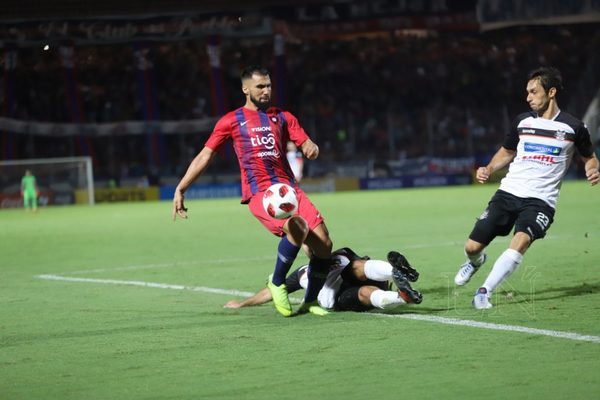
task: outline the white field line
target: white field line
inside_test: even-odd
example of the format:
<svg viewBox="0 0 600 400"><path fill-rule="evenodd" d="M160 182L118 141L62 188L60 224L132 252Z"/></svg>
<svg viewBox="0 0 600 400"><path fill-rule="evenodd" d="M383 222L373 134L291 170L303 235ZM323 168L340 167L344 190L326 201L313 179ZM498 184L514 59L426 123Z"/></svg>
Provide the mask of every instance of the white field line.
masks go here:
<svg viewBox="0 0 600 400"><path fill-rule="evenodd" d="M247 297L252 296L255 292L250 292L227 289L214 288L199 286L188 286L182 285L140 281L119 280L111 279L96 279L90 278L72 277L50 274L34 276L39 279L69 282L107 284L114 285L137 286L160 289L183 290L208 293L230 295L242 297ZM290 297L290 302L300 303L301 299Z"/></svg>
<svg viewBox="0 0 600 400"><path fill-rule="evenodd" d="M434 316L417 314L394 314L372 313L365 313L366 315L393 318L400 318L444 324L449 325L455 325L483 329L523 333L534 335L539 335L584 342L600 343L600 336L586 335L570 332L531 328L522 326L498 324L452 318ZM71 277L49 274L34 276L37 278L45 280L118 285L138 286L162 289L183 290L247 297L255 293L242 291L198 286L190 286L150 282L107 279L99 279ZM295 302L299 302L299 299L289 298Z"/></svg>
<svg viewBox="0 0 600 400"><path fill-rule="evenodd" d="M237 258L223 259L203 260L195 260L179 261L157 264L149 264L133 265L118 267L114 267L91 269L87 269L67 272L70 274L77 274L98 273L116 271L139 270L145 269L168 268L178 267L188 265L217 264L242 262L263 261L272 261L275 259L275 255L267 257L268 256Z"/></svg>
<svg viewBox="0 0 600 400"><path fill-rule="evenodd" d="M450 325L457 325L484 329L505 331L547 336L572 340L600 343L600 336L578 334L578 333L531 328L515 325L498 324L468 320L418 314L393 314L371 313L369 314L385 317L397 317L414 320L432 322Z"/></svg>
<svg viewBox="0 0 600 400"><path fill-rule="evenodd" d="M107 279L95 279L89 278L71 277L49 274L34 276L37 278L45 280L50 280L70 282L107 284L114 285L139 286L152 288L178 290L183 290L230 295L246 297L253 295L255 293L249 292L214 288L204 287L195 287L182 285L150 282Z"/></svg>

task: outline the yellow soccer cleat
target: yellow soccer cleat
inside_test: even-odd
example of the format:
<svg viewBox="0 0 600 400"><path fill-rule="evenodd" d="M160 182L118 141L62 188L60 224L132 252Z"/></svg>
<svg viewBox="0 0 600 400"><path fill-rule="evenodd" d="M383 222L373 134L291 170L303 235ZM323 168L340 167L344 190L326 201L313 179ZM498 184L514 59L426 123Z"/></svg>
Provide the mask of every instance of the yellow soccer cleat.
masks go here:
<svg viewBox="0 0 600 400"><path fill-rule="evenodd" d="M277 286L272 283L272 273L268 278L267 283L267 287L271 293L274 305L279 313L285 317L290 317L293 312L292 307L289 300L287 288L285 283Z"/></svg>
<svg viewBox="0 0 600 400"><path fill-rule="evenodd" d="M309 303L304 303L304 301L303 301L298 310L298 314L302 314L309 313L320 316L324 316L329 314L330 312L323 308L318 304L318 301L314 301Z"/></svg>

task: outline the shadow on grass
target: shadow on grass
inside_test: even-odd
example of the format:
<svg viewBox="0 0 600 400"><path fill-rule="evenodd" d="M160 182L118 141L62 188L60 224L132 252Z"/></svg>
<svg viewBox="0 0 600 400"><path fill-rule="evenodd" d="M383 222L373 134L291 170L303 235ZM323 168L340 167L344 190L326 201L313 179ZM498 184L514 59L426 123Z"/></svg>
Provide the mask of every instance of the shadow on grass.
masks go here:
<svg viewBox="0 0 600 400"><path fill-rule="evenodd" d="M494 299L500 304L521 304L554 300L564 298L583 296L600 293L600 282L595 282L591 283L583 283L571 286L562 286L550 287L542 289L535 289L531 291L510 289L506 290L500 290L494 293ZM462 300L458 300L459 296L457 292L457 288L452 285L450 286L441 286L430 288L423 288L422 292L425 304L429 299L441 305L437 307L430 307L419 305L412 306L409 308L400 309L394 313L403 314L437 314L455 311L469 310L473 307ZM460 297L472 295L469 290L468 295L461 292Z"/></svg>
<svg viewBox="0 0 600 400"><path fill-rule="evenodd" d="M512 297L510 303L519 303L530 302L533 298L536 301L545 301L571 297L574 297L600 293L600 282L596 282L592 283L583 283L573 286L567 286L551 287L539 290L533 290L529 292L525 291L507 290L502 290L498 292L498 295L502 295L506 298Z"/></svg>

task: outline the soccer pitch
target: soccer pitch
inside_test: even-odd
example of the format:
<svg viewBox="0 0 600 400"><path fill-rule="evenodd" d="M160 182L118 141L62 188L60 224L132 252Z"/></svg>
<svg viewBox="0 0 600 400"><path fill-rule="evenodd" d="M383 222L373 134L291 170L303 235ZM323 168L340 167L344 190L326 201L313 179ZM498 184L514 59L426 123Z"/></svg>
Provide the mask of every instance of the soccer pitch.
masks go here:
<svg viewBox="0 0 600 400"><path fill-rule="evenodd" d="M365 313L334 313L325 317L306 315L285 319L270 304L237 310L223 309L225 301L261 288L273 267L277 242L236 199L188 201L190 219L172 222L170 202L43 208L36 215L19 210L0 210L0 399L388 399L395 398L442 399L499 398L590 399L600 397L600 265L600 189L583 182L565 182L554 222L546 239L536 242L515 274L494 294L490 311L475 311L470 304L472 295L510 239L498 238L488 249L490 260L466 287L454 288L452 278L464 260L462 246L475 221L496 189L496 185L310 195L325 217L335 248L347 246L362 254L384 259L389 250L402 251L422 275L414 285L424 296L423 304L398 309L395 314ZM294 265L307 261L302 254Z"/></svg>

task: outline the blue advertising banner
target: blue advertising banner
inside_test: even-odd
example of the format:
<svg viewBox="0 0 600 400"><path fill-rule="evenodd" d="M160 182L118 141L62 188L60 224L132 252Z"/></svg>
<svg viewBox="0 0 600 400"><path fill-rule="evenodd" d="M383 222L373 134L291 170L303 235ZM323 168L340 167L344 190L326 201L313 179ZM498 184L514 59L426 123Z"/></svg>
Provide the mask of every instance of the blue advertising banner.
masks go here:
<svg viewBox="0 0 600 400"><path fill-rule="evenodd" d="M197 199L219 198L236 197L241 198L241 187L239 183L232 183L230 184L199 184L193 185L186 191L185 196L186 200ZM160 200L172 200L176 186L161 186L159 196Z"/></svg>
<svg viewBox="0 0 600 400"><path fill-rule="evenodd" d="M447 175L433 175L411 176L406 176L394 178L360 178L360 190L369 190L392 189L418 187L442 186L459 185L466 185L472 183L472 177L467 174L451 174Z"/></svg>

